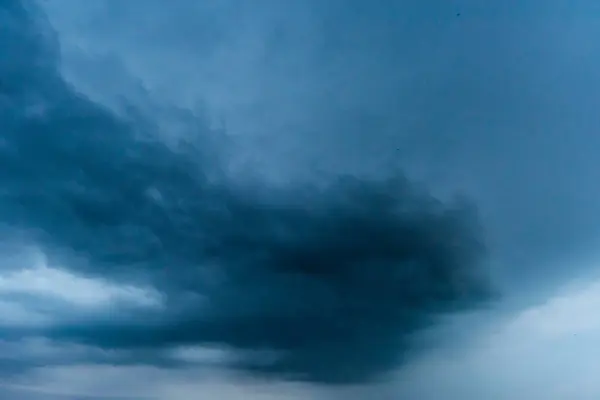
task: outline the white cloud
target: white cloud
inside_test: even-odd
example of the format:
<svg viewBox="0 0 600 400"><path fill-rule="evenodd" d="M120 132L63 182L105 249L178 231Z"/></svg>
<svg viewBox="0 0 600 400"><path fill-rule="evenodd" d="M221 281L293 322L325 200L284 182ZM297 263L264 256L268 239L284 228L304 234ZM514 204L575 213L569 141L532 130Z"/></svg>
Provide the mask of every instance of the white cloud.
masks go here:
<svg viewBox="0 0 600 400"><path fill-rule="evenodd" d="M94 308L105 307L114 303L125 303L136 306L151 307L159 306L161 302L160 295L154 291L129 285L122 285L105 280L91 278L80 276L66 270L48 266L45 257L40 254L32 266L20 269L12 269L4 274L0 274L0 298L21 295L42 299L47 298L64 301L74 306L86 308Z"/></svg>
<svg viewBox="0 0 600 400"><path fill-rule="evenodd" d="M537 398L551 400L594 400L600 398L600 382L597 378L600 355L600 321L598 317L600 302L600 281L572 284L565 291L543 303L518 312L511 317L498 316L495 323L471 341L466 348L435 350L398 375L398 379L393 386L404 391L409 391L413 398L438 399L441 392L447 400L484 398L491 400L509 400Z"/></svg>
<svg viewBox="0 0 600 400"><path fill-rule="evenodd" d="M600 280L585 284L580 282L574 287L540 306L529 309L521 313L510 325L509 330L521 332L525 331L531 336L546 340L557 340L576 335L596 334L600 336L600 318L595 317L600 309Z"/></svg>
<svg viewBox="0 0 600 400"><path fill-rule="evenodd" d="M173 348L170 353L171 358L175 360L193 364L212 365L219 365L231 360L231 354L227 349L214 347L188 346Z"/></svg>

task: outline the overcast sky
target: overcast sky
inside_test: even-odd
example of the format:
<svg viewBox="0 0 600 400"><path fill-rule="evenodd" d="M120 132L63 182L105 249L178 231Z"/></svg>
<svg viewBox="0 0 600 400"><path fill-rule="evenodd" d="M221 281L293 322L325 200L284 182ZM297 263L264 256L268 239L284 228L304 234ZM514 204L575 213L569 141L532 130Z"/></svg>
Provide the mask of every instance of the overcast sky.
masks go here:
<svg viewBox="0 0 600 400"><path fill-rule="evenodd" d="M34 400L95 398L178 399L382 398L459 399L598 399L600 387L594 374L600 341L599 297L600 176L600 113L595 111L600 95L600 4L594 1L506 1L214 0L129 0L0 0L0 398Z"/></svg>

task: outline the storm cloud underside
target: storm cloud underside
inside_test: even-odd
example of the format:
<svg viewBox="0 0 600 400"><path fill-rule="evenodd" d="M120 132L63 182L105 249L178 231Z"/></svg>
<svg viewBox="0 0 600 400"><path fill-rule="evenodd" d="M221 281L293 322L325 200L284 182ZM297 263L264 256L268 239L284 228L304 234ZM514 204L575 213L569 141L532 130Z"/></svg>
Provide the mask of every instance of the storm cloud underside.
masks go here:
<svg viewBox="0 0 600 400"><path fill-rule="evenodd" d="M0 336L42 335L55 340L123 351L123 358L155 352L157 363L162 350L181 345L226 346L236 354L229 367L272 377L330 383L362 382L381 377L403 363L410 354L412 334L434 323L438 315L481 305L491 293L486 273L484 236L473 205L464 200L441 201L401 175L378 179L328 174L317 182L293 181L272 185L258 179L236 179L227 172L227 146L234 138L210 128L204 117L176 107L161 107L151 113L131 107L116 112L89 99L60 77L57 41L42 14L26 1L2 0L0 18L0 176L2 183L0 211L2 239L18 245L37 246L48 258L48 262L84 275L152 286L163 295L162 309L138 311L131 307L109 317L70 320L41 328L2 328ZM179 137L165 137L160 118L165 115L185 132Z"/></svg>

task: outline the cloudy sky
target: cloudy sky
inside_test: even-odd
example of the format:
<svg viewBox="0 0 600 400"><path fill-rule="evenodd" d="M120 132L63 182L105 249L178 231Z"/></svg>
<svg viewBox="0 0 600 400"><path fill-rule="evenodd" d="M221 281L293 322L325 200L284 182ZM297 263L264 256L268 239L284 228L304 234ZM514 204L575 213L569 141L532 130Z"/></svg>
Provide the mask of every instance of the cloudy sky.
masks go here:
<svg viewBox="0 0 600 400"><path fill-rule="evenodd" d="M598 399L600 391L595 372L600 346L600 255L596 245L600 240L599 129L600 57L600 5L593 1L492 1L230 0L199 1L189 0L0 0L0 397L7 400L104 399L401 399Z"/></svg>

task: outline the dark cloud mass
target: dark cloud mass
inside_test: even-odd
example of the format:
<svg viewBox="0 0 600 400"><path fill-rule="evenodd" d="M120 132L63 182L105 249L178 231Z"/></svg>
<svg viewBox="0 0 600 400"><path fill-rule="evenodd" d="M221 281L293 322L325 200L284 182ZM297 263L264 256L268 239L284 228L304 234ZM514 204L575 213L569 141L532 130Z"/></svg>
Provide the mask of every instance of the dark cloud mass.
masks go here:
<svg viewBox="0 0 600 400"><path fill-rule="evenodd" d="M0 177L2 184L0 211L3 238L16 237L39 244L51 259L89 275L150 283L165 295L165 307L160 311L104 320L66 323L50 328L43 334L58 340L79 342L125 351L159 351L178 345L222 345L234 350L237 356L230 367L268 376L331 383L360 382L376 378L400 365L410 348L410 335L433 322L436 315L476 306L490 294L483 261L484 240L473 206L465 201L443 203L401 176L373 181L351 176L330 176L319 183L288 183L275 187L254 179L241 182L224 173L225 140L192 113L172 108L153 113L155 120L167 115L191 133L186 139L166 143L160 123L133 109L118 115L82 96L60 78L55 42L42 17L19 0L0 0ZM267 358L263 350L275 355Z"/></svg>

